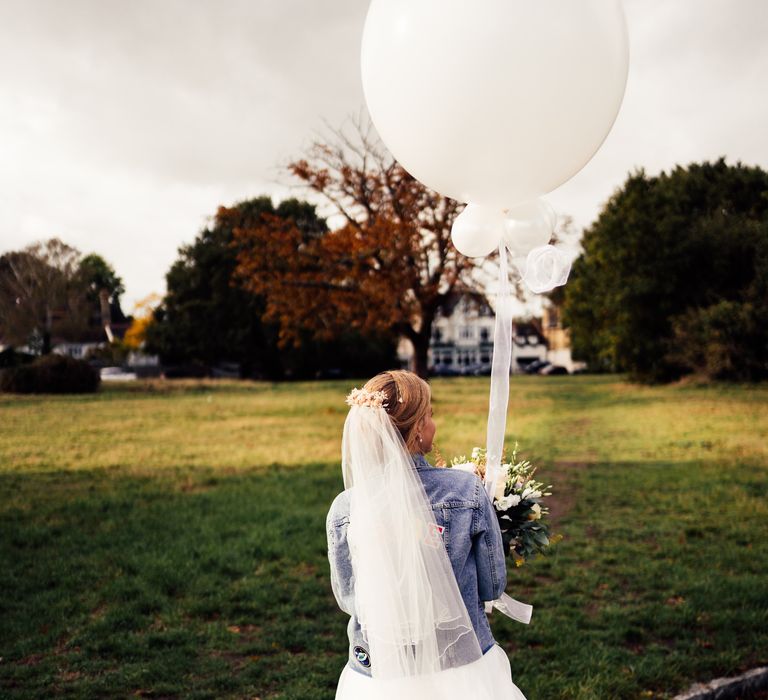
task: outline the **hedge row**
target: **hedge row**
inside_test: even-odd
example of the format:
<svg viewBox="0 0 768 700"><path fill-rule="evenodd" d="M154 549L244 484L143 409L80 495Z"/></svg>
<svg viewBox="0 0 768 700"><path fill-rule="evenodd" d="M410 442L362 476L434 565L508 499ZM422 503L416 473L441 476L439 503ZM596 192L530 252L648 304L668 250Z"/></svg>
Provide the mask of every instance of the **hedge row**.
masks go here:
<svg viewBox="0 0 768 700"><path fill-rule="evenodd" d="M68 357L52 354L38 358L32 363L14 367L8 367L0 372L0 391L14 393L91 393L97 391L100 383L100 375L97 369L90 366L87 362Z"/></svg>

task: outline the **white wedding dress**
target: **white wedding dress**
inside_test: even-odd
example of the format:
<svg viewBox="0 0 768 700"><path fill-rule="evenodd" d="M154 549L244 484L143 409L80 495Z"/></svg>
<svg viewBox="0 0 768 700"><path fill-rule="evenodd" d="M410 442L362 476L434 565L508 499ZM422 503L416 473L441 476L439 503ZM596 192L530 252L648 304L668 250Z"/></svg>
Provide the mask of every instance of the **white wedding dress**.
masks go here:
<svg viewBox="0 0 768 700"><path fill-rule="evenodd" d="M377 679L363 675L346 665L341 673L336 694L336 700L526 700L524 695L512 681L510 664L507 655L499 645L495 645L475 662L430 675L395 679Z"/></svg>

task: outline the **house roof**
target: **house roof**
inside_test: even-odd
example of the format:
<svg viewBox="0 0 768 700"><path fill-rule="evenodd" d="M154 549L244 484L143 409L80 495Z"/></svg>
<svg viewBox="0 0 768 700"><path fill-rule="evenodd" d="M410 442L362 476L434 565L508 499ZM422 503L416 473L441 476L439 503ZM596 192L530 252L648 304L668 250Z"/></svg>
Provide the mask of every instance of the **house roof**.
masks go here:
<svg viewBox="0 0 768 700"><path fill-rule="evenodd" d="M490 305L486 296L481 292L457 285L440 308L442 315L448 317L452 315L459 302L464 298L468 298L477 305L480 311L486 311L493 314L493 310Z"/></svg>

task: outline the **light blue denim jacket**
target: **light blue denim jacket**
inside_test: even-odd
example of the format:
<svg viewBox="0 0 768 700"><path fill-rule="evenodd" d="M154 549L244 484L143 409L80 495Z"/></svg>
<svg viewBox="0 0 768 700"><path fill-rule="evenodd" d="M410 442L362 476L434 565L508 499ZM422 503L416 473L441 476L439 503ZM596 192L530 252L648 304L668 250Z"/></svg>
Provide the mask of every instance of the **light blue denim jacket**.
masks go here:
<svg viewBox="0 0 768 700"><path fill-rule="evenodd" d="M506 585L506 563L499 526L493 507L480 479L475 475L462 471L431 466L422 455L413 455L413 461L433 510L436 524L443 527L442 537L463 598L483 653L487 652L495 643L484 609L483 601L494 600L502 594ZM349 665L355 670L369 676L375 659L370 658L368 643L355 616L354 597L354 579L347 540L350 506L350 490L345 490L335 498L328 514L326 524L332 588L339 607L351 616L348 624L349 648Z"/></svg>

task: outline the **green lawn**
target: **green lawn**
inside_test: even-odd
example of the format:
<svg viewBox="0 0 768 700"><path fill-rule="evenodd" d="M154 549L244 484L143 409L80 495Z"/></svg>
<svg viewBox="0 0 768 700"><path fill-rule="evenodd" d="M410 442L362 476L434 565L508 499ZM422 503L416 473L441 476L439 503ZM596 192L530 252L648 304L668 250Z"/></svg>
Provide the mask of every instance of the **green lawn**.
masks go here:
<svg viewBox="0 0 768 700"><path fill-rule="evenodd" d="M109 387L92 397L0 397L0 698L97 697L330 699L346 655L345 618L331 596L325 552L324 517L331 500L340 489L339 446L349 382L286 384L182 382ZM494 634L510 655L515 680L530 700L668 698L694 681L734 674L768 661L768 386L636 387L613 377L514 378L507 441L519 440L525 455L540 465L539 476L556 484L559 542L551 555L510 571L508 593L535 606L529 627L493 615ZM445 456L463 453L484 440L488 379L434 380L436 442Z"/></svg>

